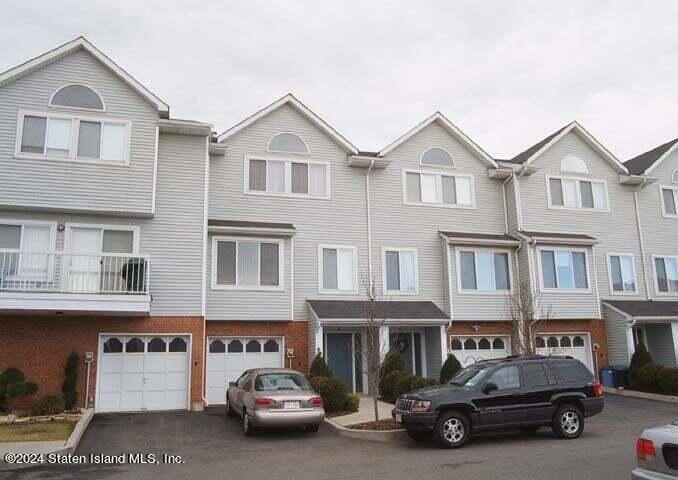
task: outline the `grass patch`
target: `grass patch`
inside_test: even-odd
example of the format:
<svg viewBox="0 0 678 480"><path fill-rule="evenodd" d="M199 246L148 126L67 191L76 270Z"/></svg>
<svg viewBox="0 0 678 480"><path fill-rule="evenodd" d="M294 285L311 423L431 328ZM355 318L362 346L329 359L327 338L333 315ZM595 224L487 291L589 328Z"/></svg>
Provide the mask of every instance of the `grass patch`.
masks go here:
<svg viewBox="0 0 678 480"><path fill-rule="evenodd" d="M45 422L5 424L0 425L0 442L16 442L39 441L52 441L67 440L75 426L76 422L66 421L53 421L49 422Z"/></svg>

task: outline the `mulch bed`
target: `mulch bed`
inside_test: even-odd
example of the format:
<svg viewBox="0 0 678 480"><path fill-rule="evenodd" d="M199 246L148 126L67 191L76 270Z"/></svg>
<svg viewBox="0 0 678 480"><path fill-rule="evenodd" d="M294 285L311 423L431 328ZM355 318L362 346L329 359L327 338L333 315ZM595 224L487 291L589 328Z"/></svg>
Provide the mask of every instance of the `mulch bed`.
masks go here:
<svg viewBox="0 0 678 480"><path fill-rule="evenodd" d="M380 431L391 430L397 430L402 429L402 426L394 421L395 420L388 418L390 419L382 419L378 421L373 421L356 424L352 425L348 425L347 428L351 429L360 430L376 430Z"/></svg>

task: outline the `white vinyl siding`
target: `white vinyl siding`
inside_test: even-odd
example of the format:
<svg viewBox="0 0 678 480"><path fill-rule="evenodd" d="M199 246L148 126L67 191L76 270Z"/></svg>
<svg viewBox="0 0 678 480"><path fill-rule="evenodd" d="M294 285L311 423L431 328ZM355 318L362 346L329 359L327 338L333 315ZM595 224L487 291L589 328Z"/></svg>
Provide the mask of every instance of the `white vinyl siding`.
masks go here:
<svg viewBox="0 0 678 480"><path fill-rule="evenodd" d="M635 265L635 260L633 255L615 254L608 254L608 268L611 294L637 294L637 285Z"/></svg>
<svg viewBox="0 0 678 480"><path fill-rule="evenodd" d="M542 290L556 290L589 291L588 264L586 251L577 250L554 249L539 249L539 261Z"/></svg>
<svg viewBox="0 0 678 480"><path fill-rule="evenodd" d="M319 293L356 293L358 289L357 280L357 247L348 246L320 245L319 248L319 256L318 260L319 270Z"/></svg>
<svg viewBox="0 0 678 480"><path fill-rule="evenodd" d="M417 254L416 250L406 249L395 249L387 248L383 250L382 260L383 264L384 291L388 294L416 294L418 290L418 277Z"/></svg>
<svg viewBox="0 0 678 480"><path fill-rule="evenodd" d="M662 211L664 216L669 217L673 217L678 216L678 188L674 187L661 187L661 197Z"/></svg>
<svg viewBox="0 0 678 480"><path fill-rule="evenodd" d="M115 164L128 165L128 159L130 122L123 120L108 120L86 117L20 111L17 126L18 137L15 155L19 157L57 159L92 162L103 162Z"/></svg>
<svg viewBox="0 0 678 480"><path fill-rule="evenodd" d="M458 284L460 293L493 292L505 292L511 290L511 265L509 251L497 251L486 249L458 249L457 254L457 270L459 274Z"/></svg>
<svg viewBox="0 0 678 480"><path fill-rule="evenodd" d="M330 186L329 163L319 162L304 160L297 160L274 158L256 158L245 158L245 193L328 199L330 198Z"/></svg>
<svg viewBox="0 0 678 480"><path fill-rule="evenodd" d="M662 257L656 256L653 258L655 277L655 284L658 294L666 294L674 295L678 294L678 257L674 256L666 256Z"/></svg>
<svg viewBox="0 0 678 480"><path fill-rule="evenodd" d="M212 289L272 290L279 290L283 288L282 281L283 276L282 267L282 240L271 239L213 237L212 242Z"/></svg>
<svg viewBox="0 0 678 480"><path fill-rule="evenodd" d="M444 173L420 171L408 171L404 170L403 177L404 203L408 205L428 205L463 208L475 208L474 180L472 176L466 175L452 175Z"/></svg>
<svg viewBox="0 0 678 480"><path fill-rule="evenodd" d="M608 211L608 201L607 186L605 181L580 179L561 177L547 176L548 206L552 208L584 209L595 210Z"/></svg>

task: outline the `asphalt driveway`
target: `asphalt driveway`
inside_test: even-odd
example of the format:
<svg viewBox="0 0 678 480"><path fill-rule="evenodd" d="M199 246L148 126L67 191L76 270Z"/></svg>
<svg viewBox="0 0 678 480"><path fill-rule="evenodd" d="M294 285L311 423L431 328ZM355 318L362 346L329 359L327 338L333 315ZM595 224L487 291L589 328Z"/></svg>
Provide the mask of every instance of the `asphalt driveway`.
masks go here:
<svg viewBox="0 0 678 480"><path fill-rule="evenodd" d="M247 479L356 479L371 478L418 480L460 478L467 480L491 478L498 479L625 479L634 466L634 440L645 427L662 424L678 417L678 405L608 395L604 413L588 420L585 433L580 439L572 441L557 440L547 428L532 437L515 432L474 437L463 449L451 451L437 449L431 444L416 444L406 440L397 444L384 444L346 439L323 428L316 434L288 430L268 432L249 438L242 435L238 420L224 417L221 411L198 413L165 413L96 415L80 445L78 454L154 453L162 462L162 454L181 456L182 464L42 466L0 474L10 479L159 479L210 478Z"/></svg>

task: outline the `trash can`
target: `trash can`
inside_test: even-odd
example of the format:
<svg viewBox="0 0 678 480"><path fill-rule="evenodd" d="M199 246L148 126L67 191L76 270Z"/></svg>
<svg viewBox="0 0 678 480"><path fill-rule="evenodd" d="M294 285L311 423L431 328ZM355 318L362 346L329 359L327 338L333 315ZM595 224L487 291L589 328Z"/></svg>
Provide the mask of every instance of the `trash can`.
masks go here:
<svg viewBox="0 0 678 480"><path fill-rule="evenodd" d="M123 267L121 273L122 278L126 280L127 293L144 293L146 286L145 284L146 280L145 276L146 270L146 260L143 258L131 258Z"/></svg>
<svg viewBox="0 0 678 480"><path fill-rule="evenodd" d="M611 366L605 366L601 368L601 379L603 387L616 388L615 379L615 372Z"/></svg>
<svg viewBox="0 0 678 480"><path fill-rule="evenodd" d="M614 378L615 387L626 387L628 384L628 367L625 365L612 365L610 368L612 369Z"/></svg>

